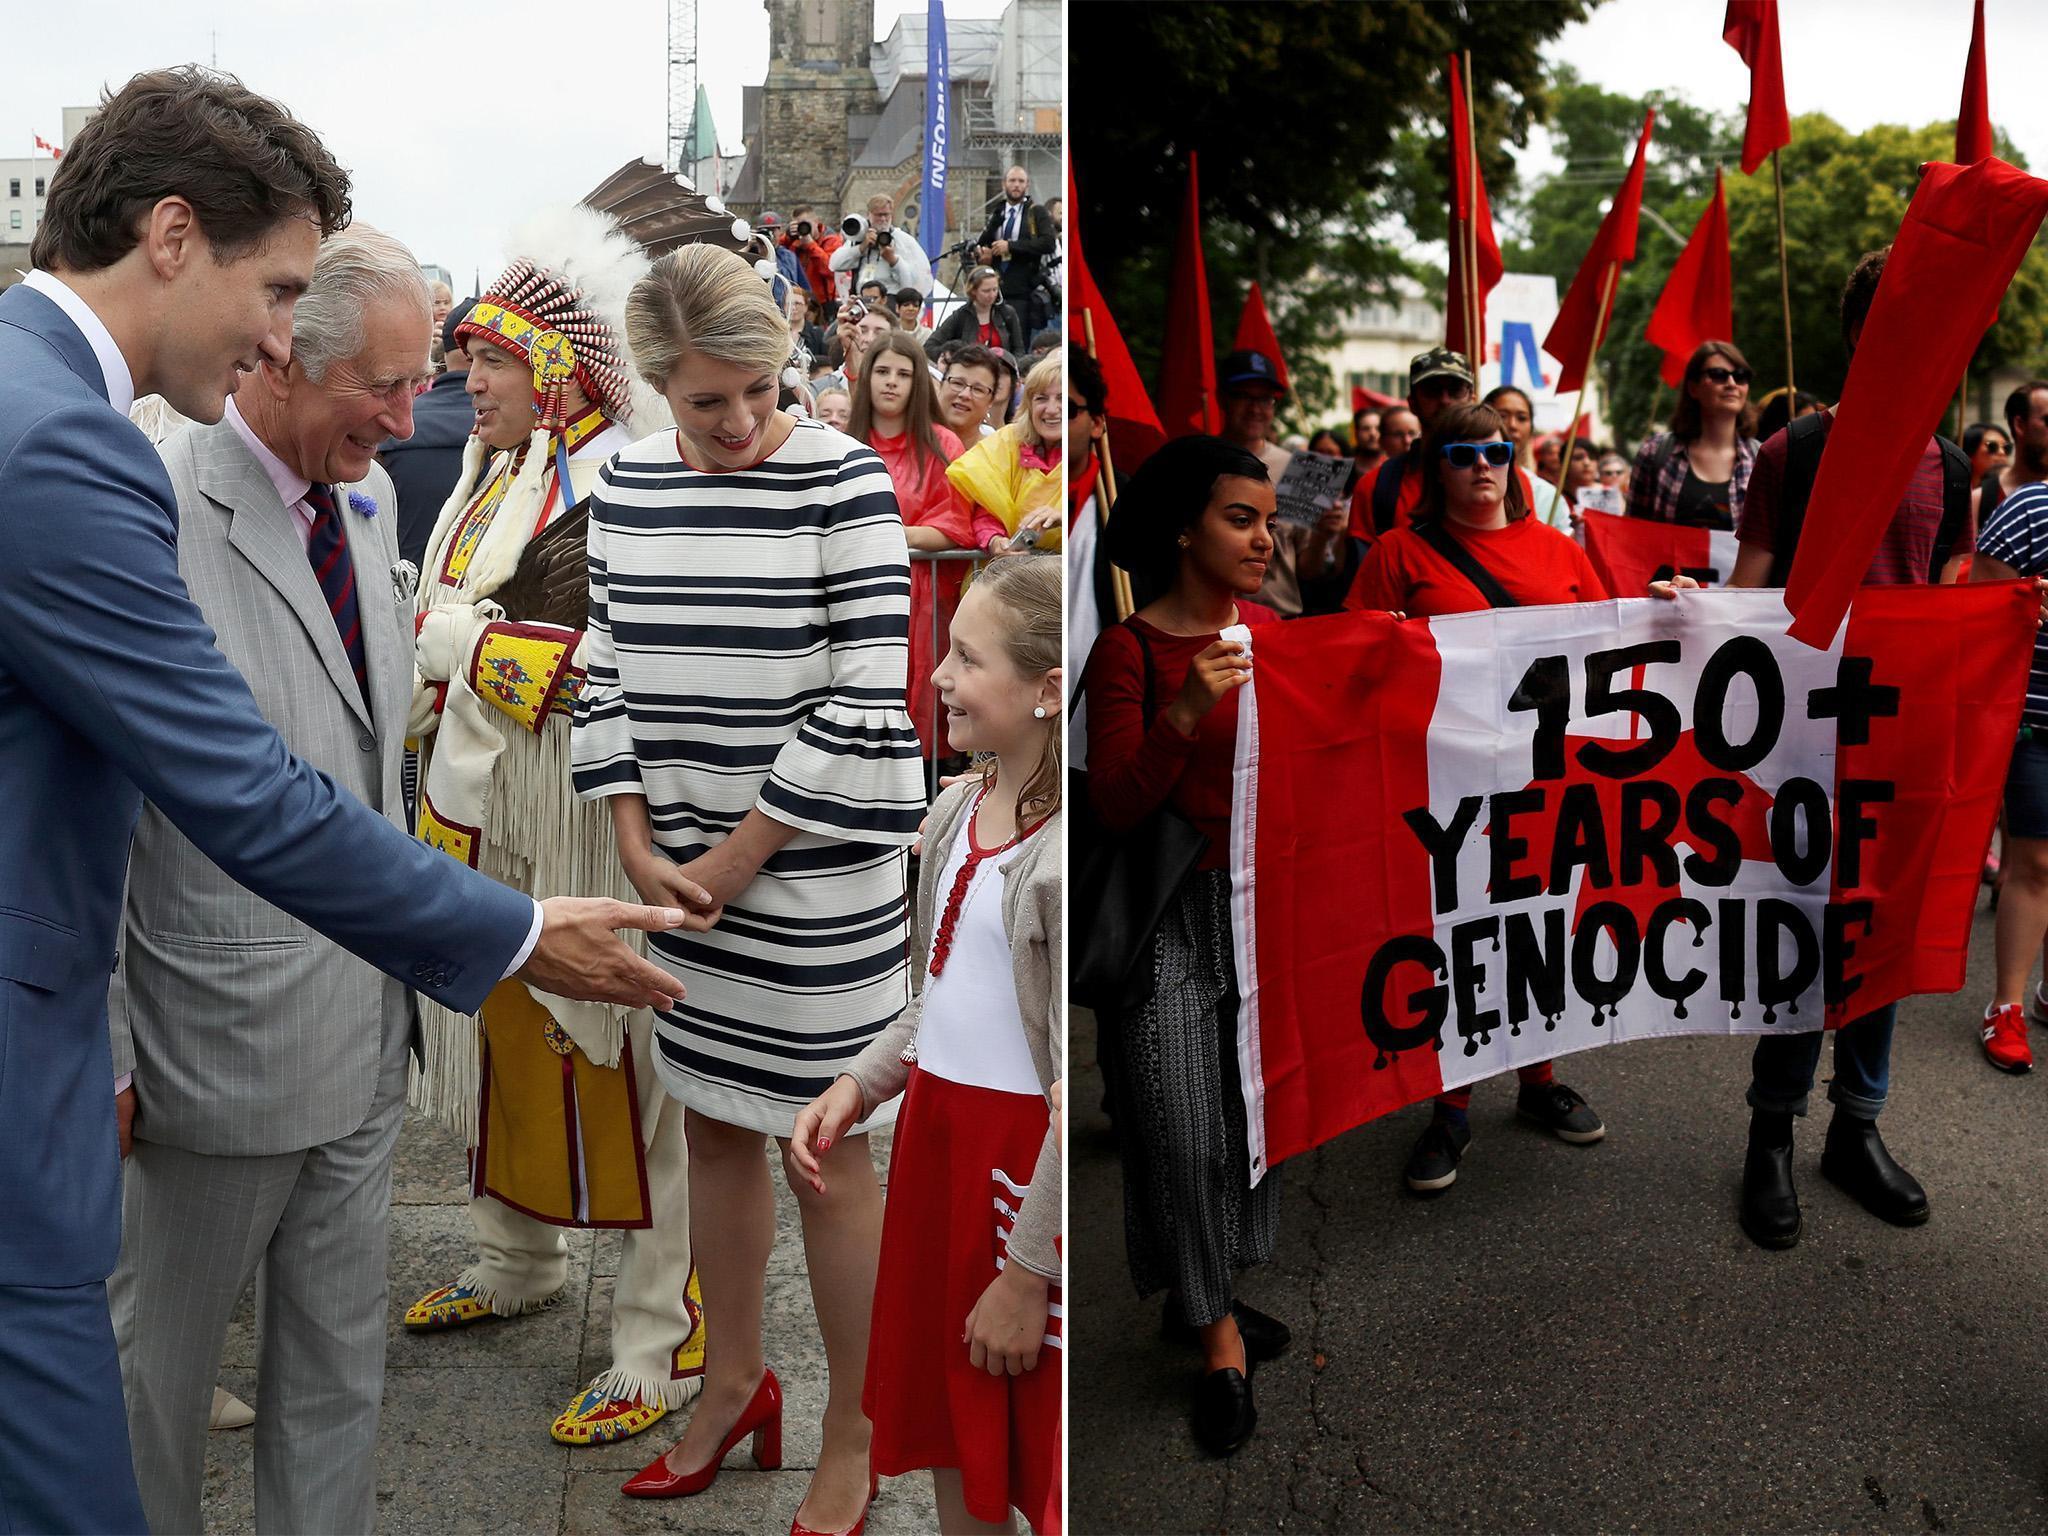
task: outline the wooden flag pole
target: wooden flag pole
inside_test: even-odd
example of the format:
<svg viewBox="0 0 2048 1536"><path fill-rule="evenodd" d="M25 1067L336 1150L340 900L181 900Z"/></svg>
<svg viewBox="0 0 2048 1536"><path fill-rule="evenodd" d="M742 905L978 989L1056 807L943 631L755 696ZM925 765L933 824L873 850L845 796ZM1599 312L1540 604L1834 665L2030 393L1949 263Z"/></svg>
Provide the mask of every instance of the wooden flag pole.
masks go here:
<svg viewBox="0 0 2048 1536"><path fill-rule="evenodd" d="M1098 496L1098 519L1100 527L1106 529L1111 510L1118 495L1105 411L1103 436L1098 449L1102 460L1103 482L1108 497ZM1112 579L1119 620L1128 619L1135 610L1134 598L1128 573L1112 563ZM1081 311L1087 352L1090 358L1099 363L1091 308L1084 306ZM1100 408L1104 403L1098 400L1095 405Z"/></svg>
<svg viewBox="0 0 2048 1536"><path fill-rule="evenodd" d="M1484 340L1481 330L1482 303L1478 288L1476 230L1480 186L1476 140L1475 84L1468 48L1462 53L1469 200L1465 242L1468 258L1466 294L1469 323L1467 333L1470 350L1468 361L1473 369L1475 381L1483 364Z"/></svg>
<svg viewBox="0 0 2048 1536"><path fill-rule="evenodd" d="M1555 491L1560 502L1564 499L1563 487L1568 471L1579 420L1583 410L1584 397L1608 319L1611 301L1618 278L1619 263L1611 260L1607 266L1597 320L1588 349L1580 384L1560 456Z"/></svg>
<svg viewBox="0 0 2048 1536"><path fill-rule="evenodd" d="M1797 390L1794 381L1792 322L1789 297L1789 269L1787 255L1785 211L1779 152L1774 149L1771 154L1775 194L1781 285L1781 301L1785 340L1788 407L1796 409Z"/></svg>

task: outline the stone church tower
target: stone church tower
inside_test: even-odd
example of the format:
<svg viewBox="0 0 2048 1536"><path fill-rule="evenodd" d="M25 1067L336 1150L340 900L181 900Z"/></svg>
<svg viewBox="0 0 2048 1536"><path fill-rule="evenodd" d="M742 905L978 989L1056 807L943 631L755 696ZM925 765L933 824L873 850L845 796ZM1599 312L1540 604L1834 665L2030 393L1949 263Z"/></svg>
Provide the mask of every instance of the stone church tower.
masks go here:
<svg viewBox="0 0 2048 1536"><path fill-rule="evenodd" d="M869 68L874 21L872 0L762 0L770 16L770 65L761 95L761 120L757 143L749 151L760 156L761 208L786 213L793 204L808 203L836 215L852 156L847 125L852 117L871 119L881 110L877 84Z"/></svg>

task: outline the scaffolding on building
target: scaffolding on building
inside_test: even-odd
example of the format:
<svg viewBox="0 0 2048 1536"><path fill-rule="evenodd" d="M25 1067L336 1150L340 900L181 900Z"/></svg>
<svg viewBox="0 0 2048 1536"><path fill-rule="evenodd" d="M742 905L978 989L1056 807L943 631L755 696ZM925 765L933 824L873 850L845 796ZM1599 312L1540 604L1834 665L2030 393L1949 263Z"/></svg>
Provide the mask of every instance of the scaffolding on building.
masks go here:
<svg viewBox="0 0 2048 1536"><path fill-rule="evenodd" d="M665 169L689 175L694 132L694 115L698 92L697 0L668 0L668 97Z"/></svg>

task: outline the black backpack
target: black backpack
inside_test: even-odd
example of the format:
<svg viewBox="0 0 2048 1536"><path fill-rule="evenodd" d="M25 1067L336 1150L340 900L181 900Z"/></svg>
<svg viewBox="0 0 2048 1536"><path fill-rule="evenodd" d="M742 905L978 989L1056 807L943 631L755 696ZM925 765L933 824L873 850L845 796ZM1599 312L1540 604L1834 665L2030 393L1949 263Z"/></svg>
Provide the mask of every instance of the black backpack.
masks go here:
<svg viewBox="0 0 2048 1536"><path fill-rule="evenodd" d="M1832 418L1815 411L1788 423L1786 463L1774 530L1773 555L1769 585L1784 587L1791 567ZM1969 460L1956 443L1937 435L1943 470L1943 510L1931 557L1928 582L1939 583L1943 567L1965 535L1968 524L1971 477Z"/></svg>
<svg viewBox="0 0 2048 1536"><path fill-rule="evenodd" d="M1375 534L1383 535L1395 526L1401 487L1411 467L1418 462L1415 449L1411 448L1398 458L1385 461L1378 471L1371 496L1372 518Z"/></svg>

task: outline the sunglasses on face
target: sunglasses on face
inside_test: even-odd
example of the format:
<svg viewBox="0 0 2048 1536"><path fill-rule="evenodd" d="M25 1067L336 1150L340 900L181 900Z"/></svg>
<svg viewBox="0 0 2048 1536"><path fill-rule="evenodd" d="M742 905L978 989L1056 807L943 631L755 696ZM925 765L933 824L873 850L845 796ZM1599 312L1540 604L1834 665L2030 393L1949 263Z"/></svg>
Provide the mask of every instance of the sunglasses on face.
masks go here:
<svg viewBox="0 0 2048 1536"><path fill-rule="evenodd" d="M1483 457L1487 464L1496 468L1504 468L1512 463L1515 451L1513 444L1505 442L1481 443L1460 442L1443 445L1443 456L1453 468L1463 470L1472 468Z"/></svg>
<svg viewBox="0 0 2048 1536"><path fill-rule="evenodd" d="M1743 385L1750 384L1753 373L1747 368L1731 368L1720 366L1712 366L1701 370L1701 377L1720 386L1732 382Z"/></svg>
<svg viewBox="0 0 2048 1536"><path fill-rule="evenodd" d="M1075 397L1069 397L1067 404L1067 419L1071 420L1080 415L1087 414L1093 414L1091 408L1085 400Z"/></svg>

